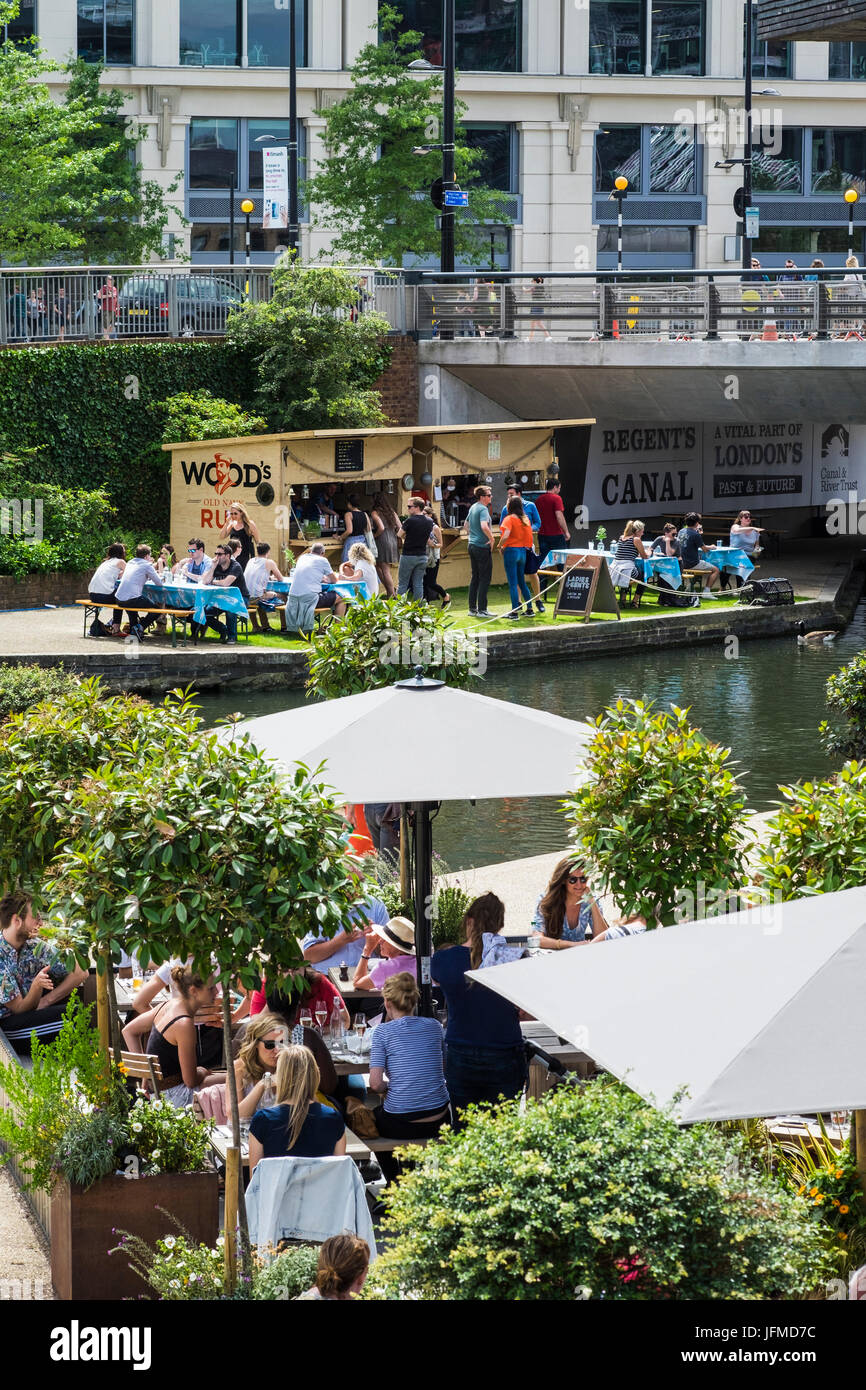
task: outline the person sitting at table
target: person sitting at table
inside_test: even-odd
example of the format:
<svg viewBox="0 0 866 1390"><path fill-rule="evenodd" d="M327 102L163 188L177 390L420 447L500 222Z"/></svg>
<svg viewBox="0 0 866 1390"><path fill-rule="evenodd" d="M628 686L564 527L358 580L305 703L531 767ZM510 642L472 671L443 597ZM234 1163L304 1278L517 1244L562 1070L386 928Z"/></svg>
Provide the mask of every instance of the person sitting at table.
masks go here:
<svg viewBox="0 0 866 1390"><path fill-rule="evenodd" d="M34 909L30 894L17 889L0 899L0 1028L16 1052L26 1056L30 1054L33 1032L43 1044L53 1041L62 1028L69 995L72 991L88 984L88 972L81 967L68 972L52 945L39 937L42 918Z"/></svg>
<svg viewBox="0 0 866 1390"><path fill-rule="evenodd" d="M342 1085L343 1078L338 1077L333 1061L323 1038L316 1028L302 1023L301 1015L307 1013L309 1007L300 995L292 992L290 980L286 979L285 984L278 980L267 992L267 1012L275 1015L288 1027L290 1034L289 1041L292 1045L306 1047L313 1055L319 1069L321 1094L330 1101L344 1095L348 1088Z"/></svg>
<svg viewBox="0 0 866 1390"><path fill-rule="evenodd" d="M220 544L216 549L214 563L202 582L206 585L214 585L220 587L236 587L245 603L250 600L241 565L233 559L227 544ZM206 626L217 633L221 643L236 645L238 615L234 612L226 612L226 621L225 628L217 619L216 615L220 610L214 606L206 608ZM193 624L194 628L200 629L200 625Z"/></svg>
<svg viewBox="0 0 866 1390"><path fill-rule="evenodd" d="M328 1019L332 1017L334 1002L340 1003L344 1025L348 1026L350 1022L349 1014L343 1003L339 990L332 984L330 978L306 964L303 968L287 972L283 978L292 981L297 991L297 1001L300 1008L308 1009L315 1018L317 1006L326 1008ZM261 988L252 992L250 996L250 1016L254 1017L267 1009L267 980L263 973Z"/></svg>
<svg viewBox="0 0 866 1390"><path fill-rule="evenodd" d="M283 576L276 564L270 557L270 545L266 542L259 542L256 547L256 557L250 560L245 567L244 576L251 599L256 600L258 607L252 616L254 627L257 619L262 632L271 632L267 614L279 605L278 595L269 589L268 580L283 582Z"/></svg>
<svg viewBox="0 0 866 1390"><path fill-rule="evenodd" d="M363 581L357 592L358 597L367 600L377 597L379 592L379 576L377 572L373 555L364 543L359 542L351 546L347 559L340 566L340 577L350 580L359 580Z"/></svg>
<svg viewBox="0 0 866 1390"><path fill-rule="evenodd" d="M345 1125L339 1112L315 1100L320 1084L320 1073L315 1058L308 1048L290 1045L280 1050L276 1071L276 1102L274 1106L259 1110L251 1120L249 1141L249 1166L251 1175L261 1158L281 1157L290 1155L300 1157L322 1157L343 1155L346 1151Z"/></svg>
<svg viewBox="0 0 866 1390"><path fill-rule="evenodd" d="M367 931L365 944L355 974L353 988L371 991L380 990L391 976L414 967L415 947L415 927L406 917L397 916L389 919L385 925L375 924ZM373 952L378 949L380 959L369 965Z"/></svg>
<svg viewBox="0 0 866 1390"><path fill-rule="evenodd" d="M105 559L99 566L92 576L89 587L89 596L91 603L99 605L90 629L90 637L112 636L119 635L121 631L123 613L120 608L113 608L113 624L109 627L100 622L100 609L102 605L108 606L114 604L116 590L126 567L125 547L120 541L107 546Z"/></svg>
<svg viewBox="0 0 866 1390"><path fill-rule="evenodd" d="M550 950L567 949L599 936L606 930L607 924L601 913L598 899L587 895L587 877L582 860L567 856L556 864L544 894L539 897L534 918L534 929L541 933L540 948Z"/></svg>
<svg viewBox="0 0 866 1390"><path fill-rule="evenodd" d="M294 1300L350 1301L362 1288L367 1276L370 1259L370 1248L366 1241L351 1232L344 1232L323 1242L319 1249L315 1281L314 1285Z"/></svg>
<svg viewBox="0 0 866 1390"><path fill-rule="evenodd" d="M302 636L307 636L313 631L315 624L315 611L317 607L332 607L339 618L345 611L345 604L335 592L322 593L322 583L335 583L338 578L325 558L325 546L320 542L315 542L308 551L300 555L292 571L285 615L286 631L296 631Z"/></svg>
<svg viewBox="0 0 866 1390"><path fill-rule="evenodd" d="M651 545L651 554L666 557L680 559L682 551L677 538L677 527L672 523L666 523L661 534Z"/></svg>
<svg viewBox="0 0 866 1390"><path fill-rule="evenodd" d="M142 618L137 610L142 598L145 585L149 583L161 584L160 576L154 568L150 546L143 544L136 547L134 558L127 562L116 591L115 600L118 607L128 610L130 634L142 642L146 630L155 622L158 615L154 613L148 614Z"/></svg>
<svg viewBox="0 0 866 1390"><path fill-rule="evenodd" d="M172 971L178 966L190 967L191 959L173 958L156 969L151 980L143 985L134 996L123 1034L128 1050L145 1052L144 1039L149 1036L154 1022L165 1002L154 1006L153 1002L163 988L176 995L176 990L172 981ZM206 1070L212 1083L214 1069L221 1067L223 1052L223 1034L221 1004L217 1001L213 1005L197 1010L194 1021L196 1028L196 1056L198 1065ZM247 1008L246 1001L242 1000L240 1006L232 1012L231 1022L233 1026L246 1016Z"/></svg>
<svg viewBox="0 0 866 1390"><path fill-rule="evenodd" d="M187 558L176 565L173 572L176 579L182 583L196 583L203 582L203 578L214 562L206 554L204 542L200 539L194 538L189 540L187 548Z"/></svg>
<svg viewBox="0 0 866 1390"><path fill-rule="evenodd" d="M157 1056L167 1088L160 1092L160 1098L167 1099L176 1109L192 1104L195 1090L205 1082L209 1072L197 1061L197 1034L194 1019L196 1013L215 1004L217 988L212 978L206 980L188 965L177 965L172 969L171 978L173 989L171 997L156 1013L146 1047L147 1053Z"/></svg>
<svg viewBox="0 0 866 1390"><path fill-rule="evenodd" d="M342 930L335 935L329 937L317 931L310 932L301 942L304 959L317 970L326 973L331 967L345 963L351 969L357 966L362 955L367 932L375 925L386 926L389 920L389 914L383 902L374 896L369 895L356 904L349 912L347 921Z"/></svg>
<svg viewBox="0 0 866 1390"><path fill-rule="evenodd" d="M449 1117L449 1097L444 1074L445 1033L438 1020L413 1016L421 993L414 976L405 970L389 976L383 987L386 1020L373 1033L370 1057L370 1088L384 1097L382 1106L374 1115L379 1135L391 1138L433 1138ZM389 1181L398 1175L401 1166L392 1154L382 1153L378 1158L383 1172Z"/></svg>
<svg viewBox="0 0 866 1390"><path fill-rule="evenodd" d="M269 1012L263 1012L250 1020L246 1028L234 1068L240 1118L249 1118L263 1103L268 1091L272 1089L280 1049L290 1044L290 1031L283 1018ZM225 1084L225 1112L227 1116L232 1112L228 1082Z"/></svg>
<svg viewBox="0 0 866 1390"><path fill-rule="evenodd" d="M753 525L750 510L741 510L738 515L730 530L730 547L743 550L749 557L761 554L760 539L764 528Z"/></svg>
<svg viewBox="0 0 866 1390"><path fill-rule="evenodd" d="M167 579L172 572L177 563L177 558L176 553L170 544L165 544L161 549L155 567L161 578Z"/></svg>
<svg viewBox="0 0 866 1390"><path fill-rule="evenodd" d="M471 902L463 920L465 943L435 951L431 961L432 978L445 992L448 1014L446 1041L445 1080L458 1127L457 1111L474 1102L496 1101L501 1095L509 1098L521 1095L527 1078L527 1064L518 1008L499 995L466 979L466 971L480 968L488 939L501 933L504 923L504 903L490 891Z"/></svg>
<svg viewBox="0 0 866 1390"><path fill-rule="evenodd" d="M684 519L684 524L677 536L682 552L681 560L683 569L704 573L706 583L701 597L714 599L719 596L712 591L720 586L720 570L708 562L704 556L713 548L704 544L700 516L697 512L689 512Z"/></svg>
<svg viewBox="0 0 866 1390"><path fill-rule="evenodd" d="M643 537L645 530L645 523L639 520L634 520L628 522L622 535L617 542L614 555L615 560L621 564L631 564L630 578L643 580L643 571L636 561L648 558L648 553L643 542Z"/></svg>

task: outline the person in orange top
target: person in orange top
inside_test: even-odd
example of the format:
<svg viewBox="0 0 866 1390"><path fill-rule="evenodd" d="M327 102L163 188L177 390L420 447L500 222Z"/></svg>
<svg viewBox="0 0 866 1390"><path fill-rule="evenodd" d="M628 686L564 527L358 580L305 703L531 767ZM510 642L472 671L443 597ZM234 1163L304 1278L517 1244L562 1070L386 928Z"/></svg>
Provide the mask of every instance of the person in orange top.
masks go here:
<svg viewBox="0 0 866 1390"><path fill-rule="evenodd" d="M499 545L501 549L510 592L512 611L505 616L510 619L518 619L521 615L521 596L525 603L524 615L532 617L531 593L525 579L526 552L533 546L532 529L519 496L514 496L508 503L505 516L500 525Z"/></svg>

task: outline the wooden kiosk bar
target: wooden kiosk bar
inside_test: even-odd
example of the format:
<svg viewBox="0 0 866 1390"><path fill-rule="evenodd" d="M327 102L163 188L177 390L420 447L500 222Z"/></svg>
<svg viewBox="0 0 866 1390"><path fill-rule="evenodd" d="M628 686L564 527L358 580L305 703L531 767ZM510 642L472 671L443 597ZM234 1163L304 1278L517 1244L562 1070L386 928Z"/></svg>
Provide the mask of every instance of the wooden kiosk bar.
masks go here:
<svg viewBox="0 0 866 1390"><path fill-rule="evenodd" d="M334 568L340 563L344 513L353 494L368 513L381 493L402 519L412 493L429 499L444 532L439 581L446 589L467 587L470 577L468 542L463 529L475 487L484 482L492 487L494 530L505 502L508 482L519 480L529 496L543 490L550 472L557 467L555 430L593 425L588 418L481 425L310 431L164 445L172 458L171 499L171 542L181 556L190 538L201 538L211 555L230 506L242 503L282 569L319 538ZM501 553L494 552L493 584L505 583Z"/></svg>

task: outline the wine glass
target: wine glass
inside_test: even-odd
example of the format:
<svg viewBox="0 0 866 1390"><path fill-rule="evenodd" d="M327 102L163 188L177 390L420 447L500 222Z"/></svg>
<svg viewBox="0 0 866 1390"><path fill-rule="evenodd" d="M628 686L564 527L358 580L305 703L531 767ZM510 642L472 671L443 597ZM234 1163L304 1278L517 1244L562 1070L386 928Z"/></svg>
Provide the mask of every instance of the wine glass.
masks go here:
<svg viewBox="0 0 866 1390"><path fill-rule="evenodd" d="M311 1029L313 1025L313 1019L312 1014L309 1008L304 1008L301 1012L299 1021L302 1027L309 1028Z"/></svg>
<svg viewBox="0 0 866 1390"><path fill-rule="evenodd" d="M831 1112L831 1122L834 1126L843 1127L848 1123L849 1113L847 1110L838 1109Z"/></svg>
<svg viewBox="0 0 866 1390"><path fill-rule="evenodd" d="M316 1021L320 1032L324 1035L325 1026L328 1016L327 1005L321 1001L316 1003L315 1015Z"/></svg>
<svg viewBox="0 0 866 1390"><path fill-rule="evenodd" d="M367 1021L366 1017L363 1013L359 1013L355 1016L354 1023L354 1031L358 1041L359 1053L363 1048L363 1040L367 1027Z"/></svg>

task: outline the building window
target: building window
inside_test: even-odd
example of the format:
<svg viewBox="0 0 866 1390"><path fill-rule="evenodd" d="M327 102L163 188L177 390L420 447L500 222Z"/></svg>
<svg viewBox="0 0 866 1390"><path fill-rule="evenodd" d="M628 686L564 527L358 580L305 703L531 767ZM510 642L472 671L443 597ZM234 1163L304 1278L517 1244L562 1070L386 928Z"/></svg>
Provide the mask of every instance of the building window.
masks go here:
<svg viewBox="0 0 866 1390"><path fill-rule="evenodd" d="M521 41L523 0L456 0L456 60L458 68L464 71L519 71L521 66ZM422 35L422 49L426 58L435 66L441 66L443 58L443 0L388 0L404 17L404 30L419 31Z"/></svg>
<svg viewBox="0 0 866 1390"><path fill-rule="evenodd" d="M762 41L757 38L757 13L753 13L753 26L751 50L752 76L764 79L779 79L791 77L791 44L786 41Z"/></svg>
<svg viewBox="0 0 866 1390"><path fill-rule="evenodd" d="M692 255L692 228L684 226L656 226L625 223L623 227L623 255ZM616 254L618 232L617 225L599 225L597 249L599 255Z"/></svg>
<svg viewBox="0 0 866 1390"><path fill-rule="evenodd" d="M259 119L244 122L247 132L246 146L248 162L246 172L242 171L242 186L250 190L263 190L263 159L262 152L266 145L273 144L287 146L289 135L289 120ZM299 178L302 182L306 173L306 128L299 121L298 130L299 158ZM274 136L276 141L269 141L260 137Z"/></svg>
<svg viewBox="0 0 866 1390"><path fill-rule="evenodd" d="M850 128L815 128L812 132L812 168L811 191L816 194L842 194L846 188L854 186L862 197L866 191L866 134L862 129Z"/></svg>
<svg viewBox="0 0 866 1390"><path fill-rule="evenodd" d="M5 42L22 43L34 37L36 33L36 0L20 0L18 17L0 25L0 41Z"/></svg>
<svg viewBox="0 0 866 1390"><path fill-rule="evenodd" d="M78 0L77 21L78 56L89 62L111 65L132 65L134 61L134 27L135 13L134 0Z"/></svg>
<svg viewBox="0 0 866 1390"><path fill-rule="evenodd" d="M242 7L241 0L180 0L180 61L181 65L206 66L230 66L239 64L241 55L240 37Z"/></svg>
<svg viewBox="0 0 866 1390"><path fill-rule="evenodd" d="M676 192L693 194L696 190L696 145L693 132L691 140L683 139L683 127L671 125L654 125L649 127L650 151L650 192L667 193Z"/></svg>
<svg viewBox="0 0 866 1390"><path fill-rule="evenodd" d="M202 257L202 263L212 262L218 257L228 257L230 249L230 226L228 220L224 222L193 222L191 229L190 251L192 255ZM284 230L265 230L259 225L251 223L250 236L251 252L275 255L288 247L288 233ZM237 260L242 261L245 250L245 225L243 216L239 214L235 226L235 251Z"/></svg>
<svg viewBox="0 0 866 1390"><path fill-rule="evenodd" d="M247 0L247 59L249 66L290 67L290 10L287 0L284 6L278 8L274 0ZM307 0L297 0L296 21L297 62L299 67L305 67L307 63Z"/></svg>
<svg viewBox="0 0 866 1390"><path fill-rule="evenodd" d="M774 126L771 139L752 146L752 183L754 192L801 193L803 189L802 165L803 161L803 130L787 128L782 130Z"/></svg>
<svg viewBox="0 0 866 1390"><path fill-rule="evenodd" d="M641 126L612 126L598 131L596 138L595 165L595 192L608 192L613 190L615 179L622 175L629 180L629 191L639 192L641 188Z"/></svg>
<svg viewBox="0 0 866 1390"><path fill-rule="evenodd" d="M761 225L758 241L753 243L753 249L757 252L790 256L814 257L826 253L841 255L847 253L848 243L848 226L813 228L798 226L786 226L780 227ZM858 244L862 244L862 228L858 227L856 233Z"/></svg>
<svg viewBox="0 0 866 1390"><path fill-rule="evenodd" d="M227 189L238 182L238 122L232 119L210 118L194 118L190 121L189 152L187 171L188 188Z"/></svg>
<svg viewBox="0 0 866 1390"><path fill-rule="evenodd" d="M646 46L648 20L650 31L650 66L653 75L700 74L704 72L705 0L590 0L590 73L644 76L646 69Z"/></svg>
<svg viewBox="0 0 866 1390"><path fill-rule="evenodd" d="M866 80L866 42L830 42L829 47L829 79L834 80Z"/></svg>
<svg viewBox="0 0 866 1390"><path fill-rule="evenodd" d="M484 158L475 168L472 174L472 181L492 189L512 193L518 192L517 143L515 126L504 123L464 123L465 143L470 149L480 151Z"/></svg>

